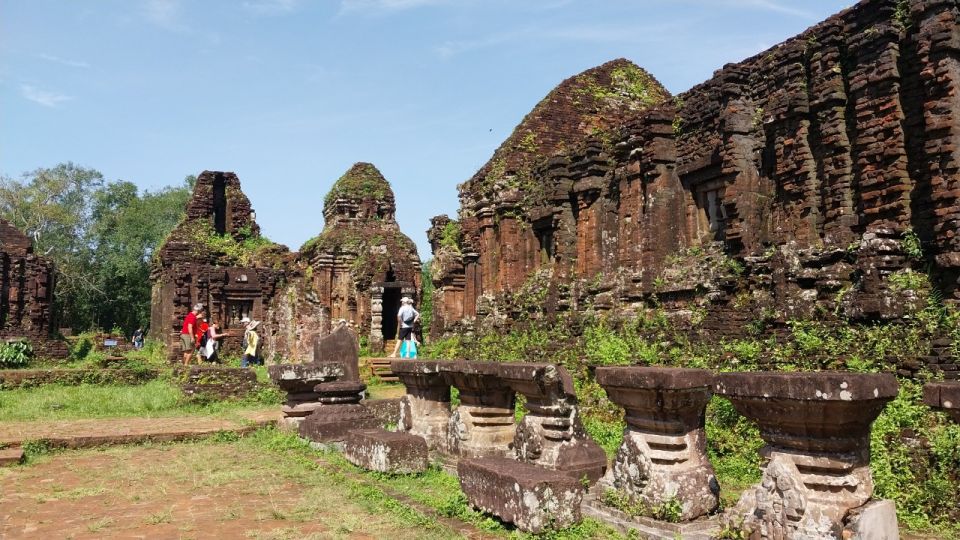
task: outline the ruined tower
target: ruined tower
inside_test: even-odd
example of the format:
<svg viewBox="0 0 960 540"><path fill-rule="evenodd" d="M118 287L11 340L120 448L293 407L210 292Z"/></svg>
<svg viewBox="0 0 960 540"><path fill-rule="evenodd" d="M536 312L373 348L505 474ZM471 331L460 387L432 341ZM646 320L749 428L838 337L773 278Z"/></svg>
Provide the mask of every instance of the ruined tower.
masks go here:
<svg viewBox="0 0 960 540"><path fill-rule="evenodd" d="M176 345L183 318L195 303L203 303L210 319L232 335L223 342L222 350L237 352L242 335L240 320L244 317L263 320L267 315L270 304L287 274L286 263L293 260L286 247L275 244L261 236L250 201L241 191L239 178L232 172L204 171L198 177L183 221L177 225L154 256L152 275L151 335L166 342L173 356L178 352Z"/></svg>
<svg viewBox="0 0 960 540"><path fill-rule="evenodd" d="M629 63L609 63L563 82L528 115L485 167L461 186L458 222L439 217L430 233L435 255L435 331L458 321L497 319L486 315L524 310L638 313L653 304L715 336L740 336L752 321L780 325L798 319L839 317L864 322L905 318L926 305L925 297L938 294L946 302L960 303L960 197L960 62L960 15L955 2L928 0L865 0L765 52L718 70L710 79L671 99L659 91L605 113L604 105L660 85L639 77L624 86ZM530 306L516 306L517 290L537 288L544 300Z"/></svg>
<svg viewBox="0 0 960 540"><path fill-rule="evenodd" d="M415 244L401 232L395 218L395 197L390 185L377 168L369 163L356 163L334 184L324 201L325 228L321 234L305 243L300 251L301 259L308 266L304 274L322 303L330 307L331 319L353 321L360 329L361 335L368 335L371 351L382 351L384 342L396 338L396 315L402 295L418 298L421 286L421 267Z"/></svg>
<svg viewBox="0 0 960 540"><path fill-rule="evenodd" d="M51 338L56 329L52 308L54 298L55 276L53 262L35 253L32 240L4 219L0 219L0 339L9 340L22 338L30 341L37 355L56 358L65 357L68 351L65 342Z"/></svg>

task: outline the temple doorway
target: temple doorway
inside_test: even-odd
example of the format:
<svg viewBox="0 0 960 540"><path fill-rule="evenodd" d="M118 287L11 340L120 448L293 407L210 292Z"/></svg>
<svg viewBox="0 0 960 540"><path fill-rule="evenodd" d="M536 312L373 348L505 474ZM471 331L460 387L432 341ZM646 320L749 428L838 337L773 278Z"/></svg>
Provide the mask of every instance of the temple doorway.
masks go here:
<svg viewBox="0 0 960 540"><path fill-rule="evenodd" d="M382 304L382 334L384 341L393 340L397 338L397 314L399 310L402 291L399 287L384 288Z"/></svg>

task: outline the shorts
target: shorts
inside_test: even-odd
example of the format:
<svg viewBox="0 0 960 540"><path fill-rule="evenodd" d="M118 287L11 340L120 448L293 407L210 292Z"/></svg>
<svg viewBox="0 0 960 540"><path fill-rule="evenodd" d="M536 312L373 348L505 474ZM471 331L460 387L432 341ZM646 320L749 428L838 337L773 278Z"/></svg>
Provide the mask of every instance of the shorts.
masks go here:
<svg viewBox="0 0 960 540"><path fill-rule="evenodd" d="M401 341L411 339L413 329L411 326L406 328L400 328L399 334L399 338Z"/></svg>
<svg viewBox="0 0 960 540"><path fill-rule="evenodd" d="M188 334L180 334L180 340L181 352L184 353L193 352L196 348L195 343L193 337Z"/></svg>

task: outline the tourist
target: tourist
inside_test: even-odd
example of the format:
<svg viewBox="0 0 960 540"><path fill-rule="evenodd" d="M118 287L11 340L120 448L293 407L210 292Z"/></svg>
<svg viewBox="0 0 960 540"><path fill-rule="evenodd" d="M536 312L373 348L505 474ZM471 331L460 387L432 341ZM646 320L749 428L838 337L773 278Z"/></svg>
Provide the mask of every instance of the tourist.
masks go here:
<svg viewBox="0 0 960 540"><path fill-rule="evenodd" d="M189 365L191 356L195 353L195 340L194 336L197 323L197 317L203 310L203 305L198 303L194 305L191 312L187 314L184 320L180 335L181 345L181 351L183 355L183 365Z"/></svg>
<svg viewBox="0 0 960 540"><path fill-rule="evenodd" d="M411 350L412 354L405 354L404 357L411 358L416 358L416 347L413 335L413 331L415 324L420 320L420 314L413 306L413 300L408 297L401 298L401 307L398 312L397 316L397 320L399 327L398 339L391 357L396 357L401 347L406 340L410 342L405 346L407 350Z"/></svg>
<svg viewBox="0 0 960 540"><path fill-rule="evenodd" d="M262 365L262 361L258 357L259 336L255 329L260 325L260 321L251 321L248 325L245 335L246 341L246 345L241 362L241 367L247 367L252 364Z"/></svg>
<svg viewBox="0 0 960 540"><path fill-rule="evenodd" d="M209 327L207 320L206 315L201 312L198 316L198 320L194 338L195 340L195 352L198 364L202 363L203 359L203 355L202 352L206 342L206 338Z"/></svg>
<svg viewBox="0 0 960 540"><path fill-rule="evenodd" d="M217 362L218 360L217 354L219 349L219 340L229 335L229 333L218 333L219 325L215 323L211 323L206 334L206 340L201 352L204 358L209 362Z"/></svg>
<svg viewBox="0 0 960 540"><path fill-rule="evenodd" d="M143 327L139 327L134 333L131 340L135 350L139 350L143 348L144 344L144 339L145 333Z"/></svg>

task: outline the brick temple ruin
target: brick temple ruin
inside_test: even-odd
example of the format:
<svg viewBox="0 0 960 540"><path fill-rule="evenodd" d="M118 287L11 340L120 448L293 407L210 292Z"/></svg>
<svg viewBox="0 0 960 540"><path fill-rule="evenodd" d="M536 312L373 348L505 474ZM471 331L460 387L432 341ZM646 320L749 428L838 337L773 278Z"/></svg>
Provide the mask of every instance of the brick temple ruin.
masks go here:
<svg viewBox="0 0 960 540"><path fill-rule="evenodd" d="M301 247L300 255L307 269L307 278L323 304L330 307L332 320L343 319L354 322L362 335L368 336L370 351L383 352L384 342L395 339L397 332L396 314L403 296L417 298L421 288L421 263L414 242L401 232L395 218L395 198L391 186L376 167L369 163L356 163L336 181L324 201L325 227L321 234Z"/></svg>
<svg viewBox="0 0 960 540"><path fill-rule="evenodd" d="M53 310L55 282L56 278L53 261L34 252L33 241L10 223L0 218L0 339L5 341L23 339L30 341L36 355L60 359L67 356L68 350L65 342L55 338L57 326Z"/></svg>
<svg viewBox="0 0 960 540"><path fill-rule="evenodd" d="M401 232L395 218L395 198L389 184L373 164L357 163L334 184L324 203L325 226L321 234L304 245L298 254L261 236L250 201L242 191L236 173L205 171L198 176L184 220L175 228L156 255L152 272L153 290L150 331L167 344L172 358L178 350L177 341L183 319L195 303L203 303L211 320L231 335L223 341L223 350L237 353L242 335L242 317L263 321L264 357L310 361L313 357L316 339L329 333L332 321L345 320L353 322L369 339L371 350L382 350L384 341L394 338L396 331L395 315L402 295L418 298L421 284L420 262L414 243Z"/></svg>
<svg viewBox="0 0 960 540"><path fill-rule="evenodd" d="M625 60L612 61L564 81L533 109L483 168L461 186L459 218L435 217L429 234L435 257L433 272L436 295L433 333L441 334L471 321L499 323L522 311L639 313L654 299L674 318L691 321L697 312L706 313L699 331L716 336L739 336L754 319L780 325L791 319L844 317L854 321L897 320L926 305L920 291L897 282L905 273L930 271L934 287L947 303L960 303L960 175L960 16L956 2L936 0L865 0L775 47L736 64L728 64L703 83L672 97L647 73ZM543 291L532 306L523 306L524 292Z"/></svg>
<svg viewBox="0 0 960 540"><path fill-rule="evenodd" d="M260 233L250 201L241 190L238 175L229 172L203 171L197 178L183 221L176 226L155 256L151 277L153 284L150 328L153 336L165 342L172 357L179 353L178 338L183 319L194 304L203 303L210 319L231 335L222 342L224 350L238 350L242 334L241 318L246 317L263 320L287 277L283 262L292 262L293 258L283 246L257 252L244 244L248 242L256 243Z"/></svg>

